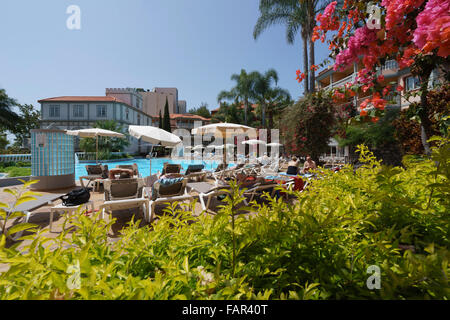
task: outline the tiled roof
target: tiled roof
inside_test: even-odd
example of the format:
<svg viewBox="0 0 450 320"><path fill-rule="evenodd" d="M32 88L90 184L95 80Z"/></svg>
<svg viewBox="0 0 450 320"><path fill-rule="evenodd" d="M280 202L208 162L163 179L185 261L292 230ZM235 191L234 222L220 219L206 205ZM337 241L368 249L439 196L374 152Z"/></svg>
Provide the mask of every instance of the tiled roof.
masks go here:
<svg viewBox="0 0 450 320"><path fill-rule="evenodd" d="M128 105L130 105L129 104L111 96L62 96L58 97L49 98L38 100L39 103L46 102L113 102L122 103Z"/></svg>
<svg viewBox="0 0 450 320"><path fill-rule="evenodd" d="M173 119L178 119L182 118L185 119L200 120L205 121L209 121L210 119L202 117L197 115L187 113L185 114L170 114L170 118Z"/></svg>

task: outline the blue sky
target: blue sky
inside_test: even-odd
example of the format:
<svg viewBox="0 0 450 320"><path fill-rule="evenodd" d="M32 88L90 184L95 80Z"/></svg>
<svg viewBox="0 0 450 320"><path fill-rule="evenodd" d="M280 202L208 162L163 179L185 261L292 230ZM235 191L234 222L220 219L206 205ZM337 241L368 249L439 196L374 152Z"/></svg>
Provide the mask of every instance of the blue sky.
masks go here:
<svg viewBox="0 0 450 320"><path fill-rule="evenodd" d="M295 81L295 71L302 67L302 45L299 37L293 45L287 44L284 25L271 27L257 40L253 40L253 29L259 15L259 0L73 0L69 1L61 0L1 0L0 5L0 35L3 43L0 52L0 88L5 88L9 96L17 99L19 103L29 103L39 108L38 99L68 95L104 95L106 87L140 87L146 89L157 87L178 87L179 99L186 100L188 109L207 102L211 110L217 106L217 96L220 91L233 86L230 76L243 68L249 71L257 70L263 72L270 68L277 69L280 79L278 85L288 90L294 99L302 95L304 88ZM69 30L66 26L67 15L66 10L69 5L78 5L81 10L81 30ZM316 65L328 55L326 48L319 42L316 47Z"/></svg>

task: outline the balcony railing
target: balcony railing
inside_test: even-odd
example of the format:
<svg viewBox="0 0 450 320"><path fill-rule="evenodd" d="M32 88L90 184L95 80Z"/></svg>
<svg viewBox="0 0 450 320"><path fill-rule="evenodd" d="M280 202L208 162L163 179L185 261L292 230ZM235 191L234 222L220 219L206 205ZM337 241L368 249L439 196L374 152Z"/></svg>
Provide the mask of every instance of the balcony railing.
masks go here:
<svg viewBox="0 0 450 320"><path fill-rule="evenodd" d="M27 162L31 161L31 154L4 154L0 155L0 162L16 162L20 161Z"/></svg>
<svg viewBox="0 0 450 320"><path fill-rule="evenodd" d="M353 82L355 80L356 74L352 74L331 84L323 88L323 90L327 91L332 89L334 88L338 88L343 86L347 83L349 82Z"/></svg>
<svg viewBox="0 0 450 320"><path fill-rule="evenodd" d="M398 65L397 61L393 60L390 60L386 61L384 65L381 68L381 70L394 70L398 69Z"/></svg>

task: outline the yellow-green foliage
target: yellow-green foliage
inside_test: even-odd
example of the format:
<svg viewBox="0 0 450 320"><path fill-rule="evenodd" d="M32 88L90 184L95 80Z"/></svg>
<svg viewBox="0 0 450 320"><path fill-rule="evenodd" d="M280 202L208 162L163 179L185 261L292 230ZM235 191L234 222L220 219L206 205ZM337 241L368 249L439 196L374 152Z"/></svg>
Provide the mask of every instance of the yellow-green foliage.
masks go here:
<svg viewBox="0 0 450 320"><path fill-rule="evenodd" d="M450 295L448 282L450 191L449 186L450 150L448 141L442 139L431 160L405 159L405 168L383 167L364 146L359 147L364 166L356 170L348 166L338 173L322 172L304 193L294 193L298 201L292 204L268 197L265 204L251 204L258 215L240 215L240 192L237 186L218 215L193 217L188 207L186 213L171 206L157 224L139 228L137 223L131 222L117 242L108 242L107 234L113 221L107 222L80 214L69 219L78 229L69 235L66 231L55 239L44 238L40 232L25 236L33 242L21 251L15 246L6 248L3 236L0 252L0 261L9 264L10 269L0 275L0 299L448 299ZM381 289L368 290L366 283L368 278L367 267L377 265L381 271ZM80 264L80 289L73 289L73 267Z"/></svg>

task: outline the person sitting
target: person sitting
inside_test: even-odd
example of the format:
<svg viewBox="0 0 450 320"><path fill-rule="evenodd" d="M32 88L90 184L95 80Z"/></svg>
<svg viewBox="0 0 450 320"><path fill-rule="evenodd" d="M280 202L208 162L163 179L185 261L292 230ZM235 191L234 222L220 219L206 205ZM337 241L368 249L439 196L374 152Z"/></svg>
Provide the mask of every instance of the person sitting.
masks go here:
<svg viewBox="0 0 450 320"><path fill-rule="evenodd" d="M299 167L299 163L300 163L296 156L295 156L293 157L292 157L291 161L289 161L287 170L286 174L291 175L297 175L298 173Z"/></svg>
<svg viewBox="0 0 450 320"><path fill-rule="evenodd" d="M312 160L310 156L308 155L304 164L304 166L302 172L304 174L311 170L313 170L317 169L316 163Z"/></svg>

